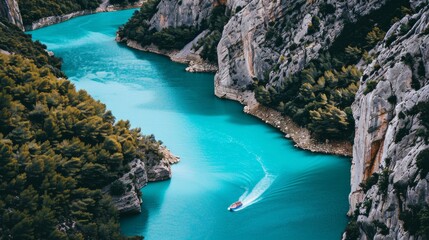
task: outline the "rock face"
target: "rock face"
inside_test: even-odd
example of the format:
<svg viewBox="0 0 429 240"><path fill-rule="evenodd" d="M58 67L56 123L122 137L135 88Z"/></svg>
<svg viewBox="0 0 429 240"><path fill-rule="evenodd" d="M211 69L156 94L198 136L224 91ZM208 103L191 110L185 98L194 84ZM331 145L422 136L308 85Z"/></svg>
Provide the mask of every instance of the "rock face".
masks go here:
<svg viewBox="0 0 429 240"><path fill-rule="evenodd" d="M375 48L372 53L376 58L368 65L362 64L366 81L362 83L353 106L354 117L356 122L356 132L354 144L351 174L350 213L358 212L357 220L361 239L414 239L422 239L416 232L411 230L409 219L403 216L410 212L414 218L418 215L416 209L429 204L429 175L421 176L420 171L416 164L417 155L423 150L429 147L421 133L425 128L419 117L419 113L413 113L413 108L420 103L429 102L429 9L427 5L415 15L406 17L394 25L387 34L384 41ZM367 181L374 173L379 176L378 182L364 192L360 184ZM365 95L365 90L369 81L378 81L375 89ZM382 225L386 226L388 231L382 232ZM404 26L409 26L408 30L404 31ZM419 1L415 1L414 6L418 5ZM411 222L416 227L417 223Z"/></svg>
<svg viewBox="0 0 429 240"><path fill-rule="evenodd" d="M15 0L0 0L0 17L4 17L5 18L11 23L15 25L21 29L24 30L23 23L19 7L18 6L18 2Z"/></svg>
<svg viewBox="0 0 429 240"><path fill-rule="evenodd" d="M307 34L308 28L313 16L320 12L320 6L323 1L303 1L297 0L285 2L285 1L253 0L232 17L224 29L221 41L218 46L219 71L215 77L215 94L220 97L228 98L246 103L252 100L245 97L246 91L255 79L269 79L270 85L276 86L286 77L300 70L310 61L319 55L319 50L329 48L334 39L340 35L346 21L354 21L380 7L386 2L382 0L362 1L329 1L335 8L335 12L320 19L320 30L314 34ZM277 25L285 25L277 39L267 39L267 31ZM278 70L273 70L274 65L278 65Z"/></svg>
<svg viewBox="0 0 429 240"><path fill-rule="evenodd" d="M146 185L148 181L147 173L145 163L139 159L135 159L129 163L130 171L122 176L119 180L126 186L126 191L123 195L119 196L112 196L112 202L120 214L139 213L142 211L140 206L142 202L141 198L140 189ZM107 193L110 189L110 185L103 190Z"/></svg>
<svg viewBox="0 0 429 240"><path fill-rule="evenodd" d="M142 201L140 189L145 186L150 182L166 180L171 178L171 164L179 163L179 157L173 155L166 147L161 145L159 148L159 152L164 156L160 162L155 156L151 155L147 156L147 158L143 160L137 158L129 163L130 170L120 178L118 180L122 182L126 189L125 193L120 196L112 196L112 202L119 212L121 214L141 213L141 205ZM109 193L111 184L102 189L104 193Z"/></svg>
<svg viewBox="0 0 429 240"><path fill-rule="evenodd" d="M211 0L161 0L158 6L158 11L152 18L150 22L152 26L158 30L158 31L164 28L172 27L189 26L195 26L200 25L202 21L208 17L211 9L213 5L213 1Z"/></svg>

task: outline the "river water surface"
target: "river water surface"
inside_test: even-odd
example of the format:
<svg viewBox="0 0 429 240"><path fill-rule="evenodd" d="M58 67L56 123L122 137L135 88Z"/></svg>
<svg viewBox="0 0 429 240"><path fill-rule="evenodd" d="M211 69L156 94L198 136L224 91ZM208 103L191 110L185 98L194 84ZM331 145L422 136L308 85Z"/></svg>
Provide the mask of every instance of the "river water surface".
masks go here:
<svg viewBox="0 0 429 240"><path fill-rule="evenodd" d="M153 133L169 147L173 153L181 157L181 162L173 167L173 178L169 181L148 184L143 190L142 214L121 218L121 229L125 235L143 235L149 239L339 239L347 221L345 214L348 208L347 196L349 191L350 164L347 158L311 153L294 148L292 142L285 139L281 133L257 119L242 112L242 106L235 102L219 99L214 96L213 74L198 74L184 72L184 65L171 62L165 57L133 50L116 43L114 39L117 28L126 22L135 10L127 10L80 17L66 22L31 32L34 38L42 42L64 60L63 69L78 89L85 89L95 98L105 103L117 118L129 119L134 127L140 127L145 134ZM244 208L237 212L228 212L226 207L239 199L244 202Z"/></svg>

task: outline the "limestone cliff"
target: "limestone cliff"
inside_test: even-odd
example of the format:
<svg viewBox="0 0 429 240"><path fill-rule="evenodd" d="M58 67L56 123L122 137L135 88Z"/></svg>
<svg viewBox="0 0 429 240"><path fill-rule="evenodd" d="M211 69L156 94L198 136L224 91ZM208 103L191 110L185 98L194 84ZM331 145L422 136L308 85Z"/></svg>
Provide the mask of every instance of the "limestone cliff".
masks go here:
<svg viewBox="0 0 429 240"><path fill-rule="evenodd" d="M384 41L375 48L372 53L375 57L371 63L367 64L362 63L362 68L365 69L363 83L357 95L353 108L354 115L356 122L356 132L354 144L351 174L350 214L354 214L358 225L361 239L413 239L424 239L429 235L423 236L428 231L422 230L428 222L422 222L422 216L429 203L429 177L416 163L419 155L428 148L427 133L427 123L422 120L429 113L420 111L417 106L429 102L429 9L427 5L414 15L405 17L394 25L387 34ZM421 1L416 1L412 4L418 9L419 4L426 4ZM371 91L370 82L374 82L377 86Z"/></svg>
<svg viewBox="0 0 429 240"><path fill-rule="evenodd" d="M18 6L18 2L15 0L0 0L0 17L2 17L6 19L11 23L17 26L21 29L23 30L24 29L23 25L22 16L21 18L20 10Z"/></svg>
<svg viewBox="0 0 429 240"><path fill-rule="evenodd" d="M321 49L328 49L330 45L341 33L346 21L354 21L358 18L367 14L383 5L384 0L358 1L330 1L335 10L320 19L320 31L311 35L307 34L312 17L321 12L321 4L325 1L281 1L253 0L239 12L233 16L225 27L221 40L218 46L219 70L215 77L216 87L216 96L231 98L245 103L249 101L244 93L255 79L263 79L269 76L270 85L278 85L282 79L302 69L308 62L317 57ZM276 39L267 39L267 32L270 28L280 33ZM279 66L277 70L273 70L274 64Z"/></svg>
<svg viewBox="0 0 429 240"><path fill-rule="evenodd" d="M112 196L112 202L119 212L121 214L141 213L141 206L142 201L140 189L148 184L148 182L161 181L166 180L171 178L171 169L170 165L178 162L179 158L173 155L166 147L161 145L159 148L159 152L163 155L162 159L160 160L152 154L150 154L144 159L135 159L129 163L129 171L120 178L118 180L124 185L126 190L122 195L116 196ZM109 193L110 191L111 184L102 189L104 193Z"/></svg>

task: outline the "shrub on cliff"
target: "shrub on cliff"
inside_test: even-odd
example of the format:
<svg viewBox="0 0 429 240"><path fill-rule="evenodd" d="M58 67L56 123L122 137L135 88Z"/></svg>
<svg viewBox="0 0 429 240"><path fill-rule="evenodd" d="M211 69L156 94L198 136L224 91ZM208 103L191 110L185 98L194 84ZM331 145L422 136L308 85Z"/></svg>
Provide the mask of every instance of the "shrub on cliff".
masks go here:
<svg viewBox="0 0 429 240"><path fill-rule="evenodd" d="M320 139L352 139L354 130L354 119L350 108L360 84L361 71L355 66L363 56L366 61L372 60L368 53L379 41L383 40L385 33L395 21L406 14L402 11L403 7L409 7L409 1L403 0L390 2L379 9L353 22L347 22L342 32L327 50L320 53L318 58L312 60L300 71L288 76L287 74L279 75L279 65L273 65L270 76L275 78L259 82L260 87L256 87L255 96L259 102L273 108L277 109L301 125L308 128ZM322 26L321 21L327 15L335 12L335 7L325 3L321 3L319 16L314 15L308 27L308 34L313 34L319 31ZM275 38L274 46L282 39L275 35L287 26L286 22L278 22L269 26L266 36L267 40L272 42ZM365 94L373 90L376 86L376 82L368 81ZM266 84L270 82L276 82L275 86L271 87ZM289 50L293 51L297 46L292 44Z"/></svg>
<svg viewBox="0 0 429 240"><path fill-rule="evenodd" d="M118 180L117 180L113 182L110 187L110 192L112 196L119 196L125 193L126 189L126 187L122 181Z"/></svg>
<svg viewBox="0 0 429 240"><path fill-rule="evenodd" d="M421 171L421 178L425 178L429 171L429 148L423 150L417 155L416 162L417 166Z"/></svg>
<svg viewBox="0 0 429 240"><path fill-rule="evenodd" d="M161 49L180 49L184 47L188 43L193 40L198 33L197 29L192 27L181 27L177 28L166 28L154 33L151 38L151 43L153 43Z"/></svg>

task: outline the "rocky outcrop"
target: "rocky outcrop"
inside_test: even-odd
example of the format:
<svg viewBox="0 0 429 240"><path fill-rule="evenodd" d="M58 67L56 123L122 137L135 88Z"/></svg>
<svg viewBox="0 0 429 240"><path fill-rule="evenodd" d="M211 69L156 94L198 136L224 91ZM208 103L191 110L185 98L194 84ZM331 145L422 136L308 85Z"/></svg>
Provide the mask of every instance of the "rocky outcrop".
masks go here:
<svg viewBox="0 0 429 240"><path fill-rule="evenodd" d="M424 239L414 228L419 228L418 211L429 204L429 175L422 175L416 163L417 156L425 149L429 147L425 137L426 129L414 107L420 103L427 103L429 99L429 9L426 2L426 6L413 16L407 16L393 26L386 35L385 40L371 52L376 58L369 64L361 64L364 71L364 80L353 105L354 117L356 121L356 132L354 144L351 174L350 215L354 213L358 224L361 239ZM367 89L370 81L378 82L375 89L371 91ZM413 1L413 6L424 4L425 1ZM377 176L378 181L368 180Z"/></svg>
<svg viewBox="0 0 429 240"><path fill-rule="evenodd" d="M122 182L126 189L125 193L120 196L112 196L112 202L120 214L139 213L142 211L140 206L142 202L140 190L143 187L147 184L148 180L147 172L145 164L141 159L135 159L129 163L130 171L124 175L118 180ZM110 185L102 189L107 194L110 190Z"/></svg>
<svg viewBox="0 0 429 240"><path fill-rule="evenodd" d="M171 178L171 164L175 164L175 163L179 162L179 158L173 155L168 149L161 145L159 151L161 152L163 156L160 162L156 159L159 157L152 155L148 155L147 158L146 162L147 166L147 172L148 180L149 182L166 180Z"/></svg>
<svg viewBox="0 0 429 240"><path fill-rule="evenodd" d="M15 0L0 0L0 17L2 17L6 19L11 23L15 25L21 29L24 30L23 23L19 7L18 6L18 2Z"/></svg>
<svg viewBox="0 0 429 240"><path fill-rule="evenodd" d="M180 158L174 155L164 146L160 145L159 152L163 156L161 160L158 160L159 157L151 154L147 155L146 159L142 160L137 158L130 162L129 165L130 170L120 178L118 179L125 187L125 193L119 196L112 196L112 202L120 214L124 214L141 213L141 205L142 201L140 189L147 185L148 182L161 181L166 180L171 178L171 165L179 162ZM110 191L111 184L102 189L107 195Z"/></svg>

